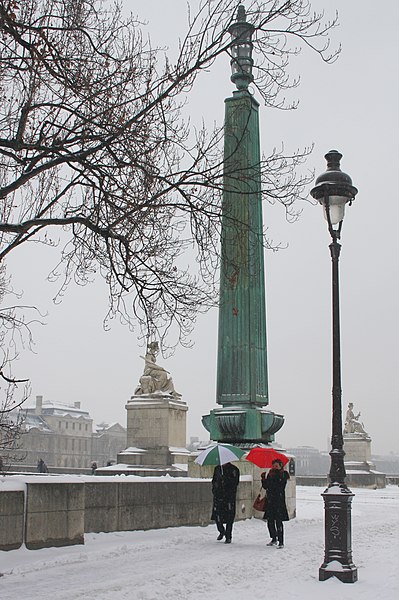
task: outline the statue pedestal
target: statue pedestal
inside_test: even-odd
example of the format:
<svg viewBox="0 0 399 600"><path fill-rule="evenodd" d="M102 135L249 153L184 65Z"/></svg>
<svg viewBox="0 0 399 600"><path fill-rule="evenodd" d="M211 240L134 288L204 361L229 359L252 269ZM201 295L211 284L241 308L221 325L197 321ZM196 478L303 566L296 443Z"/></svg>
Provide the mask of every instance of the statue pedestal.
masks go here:
<svg viewBox="0 0 399 600"><path fill-rule="evenodd" d="M186 414L188 409L187 404L180 399L176 399L170 394L155 393L153 394L132 396L126 405L127 413L127 449L118 454L118 464L108 468L112 472L146 475L159 475L168 473L182 476L186 475L186 466L190 453L186 448Z"/></svg>
<svg viewBox="0 0 399 600"><path fill-rule="evenodd" d="M350 487L386 488L386 478L385 474L375 470L375 466L371 461L371 439L367 433L345 433L343 437L344 441L344 448L345 454L344 463L347 476L346 481Z"/></svg>
<svg viewBox="0 0 399 600"><path fill-rule="evenodd" d="M162 447L186 448L186 415L188 408L186 403L168 394L155 393L153 394L132 396L126 405L127 413L127 445L146 449Z"/></svg>
<svg viewBox="0 0 399 600"><path fill-rule="evenodd" d="M354 461L360 463L371 463L371 438L366 434L352 433L354 434L344 434L344 440L345 462L350 462Z"/></svg>
<svg viewBox="0 0 399 600"><path fill-rule="evenodd" d="M174 388L173 381L168 371L156 363L156 357L159 351L158 341L148 342L145 358L145 365L143 374L140 378L134 394L127 403L127 448L117 456L117 464L97 470L97 474L117 474L160 475L169 474L182 476L187 475L187 464L190 453L186 448L186 415L188 408Z"/></svg>

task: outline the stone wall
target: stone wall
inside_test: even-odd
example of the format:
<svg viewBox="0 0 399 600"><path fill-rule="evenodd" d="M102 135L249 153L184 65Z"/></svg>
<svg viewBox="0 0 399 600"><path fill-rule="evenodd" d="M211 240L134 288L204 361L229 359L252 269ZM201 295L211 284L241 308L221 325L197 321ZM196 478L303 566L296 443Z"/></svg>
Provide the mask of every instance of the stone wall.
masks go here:
<svg viewBox="0 0 399 600"><path fill-rule="evenodd" d="M7 483L26 484L26 491L0 490L0 550L11 550L20 547L23 542L31 549L84 543L84 533L155 529L182 526L210 524L212 500L210 481L205 479L193 479L125 477L87 477L67 479L50 476L34 477L6 476ZM242 476L238 490L236 520L252 517L252 478Z"/></svg>
<svg viewBox="0 0 399 600"><path fill-rule="evenodd" d="M102 483L86 483L85 532L138 530L189 525L207 525L210 521L212 498L210 482L204 480L192 481L176 480L174 481L146 481L137 484L108 482ZM244 482L240 485L237 506L238 518L244 518L251 515L251 482Z"/></svg>
<svg viewBox="0 0 399 600"><path fill-rule="evenodd" d="M27 483L25 522L25 544L28 549L36 549L46 547L71 545L84 543L83 534L84 530L85 496L84 484L78 483L53 483L50 479L49 483Z"/></svg>
<svg viewBox="0 0 399 600"><path fill-rule="evenodd" d="M22 545L24 538L24 491L5 491L0 493L0 550L13 550L18 548Z"/></svg>

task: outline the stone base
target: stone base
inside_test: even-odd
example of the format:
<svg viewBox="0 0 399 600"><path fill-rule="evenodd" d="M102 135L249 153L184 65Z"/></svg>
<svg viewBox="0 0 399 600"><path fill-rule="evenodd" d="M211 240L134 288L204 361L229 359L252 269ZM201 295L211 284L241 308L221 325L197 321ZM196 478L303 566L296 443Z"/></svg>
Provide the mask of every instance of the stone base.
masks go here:
<svg viewBox="0 0 399 600"><path fill-rule="evenodd" d="M187 475L187 464L190 453L186 448L171 448L159 447L148 449L135 448L131 447L118 454L117 460L117 464L111 465L107 467L98 468L94 475L114 475L118 474L148 476L160 476L167 475L183 477Z"/></svg>
<svg viewBox="0 0 399 600"><path fill-rule="evenodd" d="M118 454L117 463L108 467L97 468L95 475L114 475L118 474L147 476L159 476L168 475L181 477L187 475L187 463L190 452L184 448L171 448L159 447L150 449L129 448Z"/></svg>
<svg viewBox="0 0 399 600"><path fill-rule="evenodd" d="M186 448L186 415L188 408L186 403L168 394L159 394L132 396L126 406L127 412L127 446L147 450L162 448Z"/></svg>
<svg viewBox="0 0 399 600"><path fill-rule="evenodd" d="M177 464L187 465L189 454L191 453L185 448L173 448L157 446L159 447L147 448L140 448L130 447L117 455L118 463L122 463L131 466L170 467Z"/></svg>
<svg viewBox="0 0 399 600"><path fill-rule="evenodd" d="M345 456L344 461L346 473L346 482L349 487L362 487L374 489L386 487L386 478L385 474L375 470L375 466L371 461L371 438L366 434L354 434L344 434L344 446Z"/></svg>
<svg viewBox="0 0 399 600"><path fill-rule="evenodd" d="M155 393L153 394L132 396L126 406L127 412L127 449L117 455L117 465L97 469L96 474L113 474L162 475L169 474L183 476L187 474L187 463L190 452L185 448L186 442L186 413L188 409L186 403L170 394Z"/></svg>
<svg viewBox="0 0 399 600"><path fill-rule="evenodd" d="M95 473L95 475L107 476L118 475L132 475L146 477L159 477L167 475L174 477L187 477L187 469L185 465L179 466L180 465L162 466L158 466L130 465L122 463L118 463L108 467L98 468Z"/></svg>
<svg viewBox="0 0 399 600"><path fill-rule="evenodd" d="M366 434L344 434L343 438L344 444L345 462L349 462L353 461L366 463L371 461L371 438Z"/></svg>
<svg viewBox="0 0 399 600"><path fill-rule="evenodd" d="M381 489L386 487L386 474L373 470L369 468L368 470L364 468L364 463L358 463L358 468L356 468L356 463L351 462L349 467L349 465L345 463L346 475L346 482L350 488L358 488L360 487L374 489Z"/></svg>

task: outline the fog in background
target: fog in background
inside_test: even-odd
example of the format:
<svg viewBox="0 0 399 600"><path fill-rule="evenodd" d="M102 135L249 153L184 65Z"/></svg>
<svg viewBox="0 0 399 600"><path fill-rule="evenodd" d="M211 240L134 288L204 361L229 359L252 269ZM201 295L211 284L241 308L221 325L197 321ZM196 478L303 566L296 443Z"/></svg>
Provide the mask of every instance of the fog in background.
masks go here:
<svg viewBox="0 0 399 600"><path fill-rule="evenodd" d="M324 8L331 18L338 9L340 26L331 33L333 45L343 44L340 59L329 67L317 55L306 49L292 63L292 72L301 75L301 85L289 96L301 100L297 110L289 112L260 108L262 150L267 154L283 142L287 153L314 143L314 150L305 167L317 175L325 170L324 153L335 148L343 154L341 165L359 191L355 202L347 210L342 232L341 272L341 322L343 411L351 401L372 438L372 453L399 452L398 366L397 253L399 202L396 182L399 91L397 66L399 5L392 0L380 5L370 0L314 0L315 9ZM328 246L330 240L321 207L303 202L301 219L293 224L286 223L282 206L264 204L264 220L274 244L282 243L287 249L266 252L266 278L270 409L285 415L286 421L275 440L284 446L311 445L327 450L331 428L331 264ZM95 423L117 421L126 426L125 405L142 375L144 350L137 338L138 334L115 322L109 332L101 329L108 302L106 285L99 280L85 287L71 286L60 306L50 302L60 287L45 278L57 262L58 249L26 244L9 259L9 272L14 274L14 287L25 291L24 304L36 305L45 315L46 326L34 326L35 352L23 351L14 371L17 377L30 376L32 385L31 405L35 395L43 395L44 400L71 403L78 401L93 416ZM158 360L172 374L176 389L189 405L187 435L208 439L200 417L215 407L217 310L199 318L193 333L193 349L178 348L173 358ZM154 45L170 45L172 55L186 23L186 0L125 0L125 7L149 22L146 27ZM194 123L223 123L224 98L232 93L228 58L200 77L186 108Z"/></svg>

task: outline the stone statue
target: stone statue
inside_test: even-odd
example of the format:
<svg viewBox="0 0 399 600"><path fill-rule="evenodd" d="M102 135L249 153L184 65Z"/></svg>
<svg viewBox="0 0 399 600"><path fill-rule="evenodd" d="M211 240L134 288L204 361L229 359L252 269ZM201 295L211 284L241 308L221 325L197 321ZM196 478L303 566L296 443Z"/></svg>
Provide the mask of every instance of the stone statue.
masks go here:
<svg viewBox="0 0 399 600"><path fill-rule="evenodd" d="M149 342L147 348L147 352L144 358L141 356L145 361L144 371L139 380L139 384L134 393L134 395L169 395L177 399L181 398L181 395L175 391L173 381L168 372L162 367L156 364L156 357L159 351L159 347L158 342Z"/></svg>
<svg viewBox="0 0 399 600"><path fill-rule="evenodd" d="M350 434L357 433L367 435L367 432L365 431L363 423L360 422L359 419L361 413L360 412L356 415L354 414L353 409L353 403L349 403L348 408L346 414L344 430L343 434Z"/></svg>

